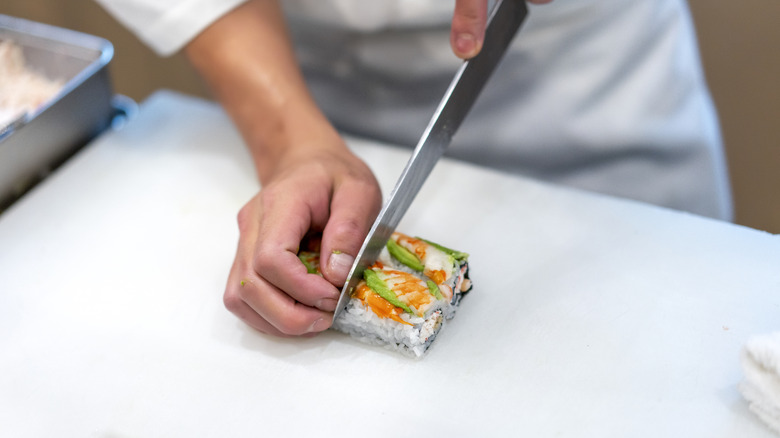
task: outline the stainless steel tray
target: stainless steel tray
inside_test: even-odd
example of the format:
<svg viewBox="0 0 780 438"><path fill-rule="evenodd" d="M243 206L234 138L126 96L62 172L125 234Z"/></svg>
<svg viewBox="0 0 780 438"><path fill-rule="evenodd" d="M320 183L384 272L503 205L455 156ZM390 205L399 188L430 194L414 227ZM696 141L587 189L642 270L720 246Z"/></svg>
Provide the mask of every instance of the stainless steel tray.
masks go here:
<svg viewBox="0 0 780 438"><path fill-rule="evenodd" d="M0 133L0 211L60 163L109 126L116 112L112 104L113 90L107 67L113 56L113 45L105 39L69 30L4 15L0 15L0 40L10 40L21 47L28 65L49 77L66 81L64 88L52 99L34 112L19 120Z"/></svg>

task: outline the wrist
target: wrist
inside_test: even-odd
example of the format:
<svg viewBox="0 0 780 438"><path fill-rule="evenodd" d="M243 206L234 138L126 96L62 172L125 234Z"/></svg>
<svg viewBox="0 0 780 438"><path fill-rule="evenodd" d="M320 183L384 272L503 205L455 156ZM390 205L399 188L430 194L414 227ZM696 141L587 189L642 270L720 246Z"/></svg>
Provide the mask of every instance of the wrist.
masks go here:
<svg viewBox="0 0 780 438"><path fill-rule="evenodd" d="M277 172L292 164L323 153L341 152L347 149L340 135L316 106L301 107L297 104L277 110L272 114L257 113L251 118L263 118L265 122L246 126L241 133L248 146L261 182L265 182Z"/></svg>
<svg viewBox="0 0 780 438"><path fill-rule="evenodd" d="M229 13L207 28L186 47L186 54L194 66L205 79L236 125L250 150L261 181L268 178L276 166L290 156L301 156L311 149L343 144L335 130L316 105L307 88L292 51L282 13L277 1L248 2Z"/></svg>

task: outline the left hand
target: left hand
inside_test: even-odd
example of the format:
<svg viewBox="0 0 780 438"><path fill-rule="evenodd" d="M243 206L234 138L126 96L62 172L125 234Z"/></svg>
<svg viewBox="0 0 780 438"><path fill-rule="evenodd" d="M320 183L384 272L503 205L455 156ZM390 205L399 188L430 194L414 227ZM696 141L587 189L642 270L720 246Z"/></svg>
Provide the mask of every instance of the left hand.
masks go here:
<svg viewBox="0 0 780 438"><path fill-rule="evenodd" d="M488 0L456 0L452 23L450 40L452 49L455 55L463 59L468 59L472 58L478 54L482 47L487 20L487 10ZM553 0L527 0L531 3L538 4L543 4L551 2ZM525 1L523 0L510 0L513 1Z"/></svg>

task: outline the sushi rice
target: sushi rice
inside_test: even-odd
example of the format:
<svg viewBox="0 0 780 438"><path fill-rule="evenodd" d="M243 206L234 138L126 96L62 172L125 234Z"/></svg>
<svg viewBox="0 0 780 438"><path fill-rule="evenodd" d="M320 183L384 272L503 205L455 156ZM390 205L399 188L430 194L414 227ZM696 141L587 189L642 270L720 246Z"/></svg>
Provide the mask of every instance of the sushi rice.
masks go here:
<svg viewBox="0 0 780 438"><path fill-rule="evenodd" d="M453 317L462 297L471 290L472 286L468 276L468 255L419 238L415 238L396 232L381 253L376 263L368 269L361 281L355 289L344 311L340 313L332 328L348 334L365 343L381 346L415 358L423 357L446 322ZM311 273L319 273L319 253L304 252L298 255Z"/></svg>

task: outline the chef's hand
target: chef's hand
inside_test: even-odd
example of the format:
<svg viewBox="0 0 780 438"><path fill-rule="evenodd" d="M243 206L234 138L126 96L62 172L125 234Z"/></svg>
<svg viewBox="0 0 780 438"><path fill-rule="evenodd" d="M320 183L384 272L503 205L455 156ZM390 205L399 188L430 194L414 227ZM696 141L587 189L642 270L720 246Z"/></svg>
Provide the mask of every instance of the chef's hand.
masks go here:
<svg viewBox="0 0 780 438"><path fill-rule="evenodd" d="M279 2L275 0L252 0L241 5L215 22L188 44L186 54L195 67L207 81L238 128L250 152L263 189L242 208L238 216L240 236L237 252L223 298L226 307L246 323L265 333L281 336L303 335L322 331L329 327L341 285L381 205L380 189L368 167L349 150L337 132L321 112L309 93L292 51ZM323 277L308 273L296 254L301 241L310 232L322 232L322 255Z"/></svg>
<svg viewBox="0 0 780 438"><path fill-rule="evenodd" d="M482 47L487 20L487 10L488 0L456 0L451 29L450 41L452 49L455 55L463 59L469 59L477 55L480 51ZM531 3L538 4L543 4L551 2L553 0L527 0Z"/></svg>
<svg viewBox="0 0 780 438"><path fill-rule="evenodd" d="M266 180L261 191L242 208L238 216L240 236L236 257L230 273L224 299L226 307L249 325L265 333L282 336L321 332L329 327L340 291L336 286L343 285L356 255L381 205L381 193L372 172L342 144L331 148L316 147L309 152L297 153L283 159L276 167L274 174ZM324 277L309 273L297 256L300 243L309 231L322 231L321 268Z"/></svg>

